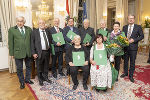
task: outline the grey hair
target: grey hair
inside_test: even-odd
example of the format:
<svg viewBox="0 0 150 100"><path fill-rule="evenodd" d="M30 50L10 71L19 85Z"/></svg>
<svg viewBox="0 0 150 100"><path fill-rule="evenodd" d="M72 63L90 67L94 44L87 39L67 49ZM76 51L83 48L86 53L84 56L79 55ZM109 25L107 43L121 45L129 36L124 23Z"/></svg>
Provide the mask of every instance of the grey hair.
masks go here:
<svg viewBox="0 0 150 100"><path fill-rule="evenodd" d="M135 20L135 17L136 19L135 15L131 14L129 14L127 18L130 16L133 16Z"/></svg>
<svg viewBox="0 0 150 100"><path fill-rule="evenodd" d="M83 23L86 22L90 23L88 22L90 22L89 19L84 19Z"/></svg>
<svg viewBox="0 0 150 100"><path fill-rule="evenodd" d="M16 22L19 18L22 18L25 24L26 22L26 21L24 17L23 16L19 16L16 18Z"/></svg>
<svg viewBox="0 0 150 100"><path fill-rule="evenodd" d="M75 38L73 39L80 39L81 41L81 37L78 35L77 35L73 37Z"/></svg>

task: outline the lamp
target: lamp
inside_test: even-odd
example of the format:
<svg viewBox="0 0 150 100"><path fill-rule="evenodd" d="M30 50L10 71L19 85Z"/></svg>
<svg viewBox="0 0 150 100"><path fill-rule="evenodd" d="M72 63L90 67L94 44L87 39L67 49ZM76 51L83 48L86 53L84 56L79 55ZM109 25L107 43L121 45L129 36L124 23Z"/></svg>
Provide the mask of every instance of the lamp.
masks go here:
<svg viewBox="0 0 150 100"><path fill-rule="evenodd" d="M52 17L52 12L49 12L49 6L45 4L47 3L43 0L42 0L41 5L38 6L39 10L40 11L36 11L36 16L40 17L41 18L46 20L50 19L51 15Z"/></svg>

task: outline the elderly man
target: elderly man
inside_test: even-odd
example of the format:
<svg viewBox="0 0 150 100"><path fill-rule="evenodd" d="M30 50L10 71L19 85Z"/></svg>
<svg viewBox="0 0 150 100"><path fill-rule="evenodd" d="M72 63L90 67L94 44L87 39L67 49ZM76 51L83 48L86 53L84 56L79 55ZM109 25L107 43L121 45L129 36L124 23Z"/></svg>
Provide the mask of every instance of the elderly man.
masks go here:
<svg viewBox="0 0 150 100"><path fill-rule="evenodd" d="M90 24L88 19L85 19L83 23L83 27L81 27L79 31L80 33L81 39L81 43L87 48L88 52L89 53L95 38L95 36L94 29L90 27L89 28L89 24ZM86 35L87 34L88 34L92 37L90 41L91 42L86 42L84 45L83 41Z"/></svg>
<svg viewBox="0 0 150 100"><path fill-rule="evenodd" d="M55 42L53 39L52 42L54 45L55 55L52 55L52 73L54 78L57 78L56 63L58 57L58 72L61 76L65 76L66 75L62 72L63 60L63 51L64 45L60 45L62 44L59 42ZM63 32L63 28L62 30L59 26L60 20L57 18L55 18L54 21L54 26L53 27L49 29L49 31L51 35L56 34L60 32Z"/></svg>
<svg viewBox="0 0 150 100"><path fill-rule="evenodd" d="M17 75L19 79L20 83L20 89L21 89L25 88L25 84L23 83L27 83L32 84L34 83L30 80L31 72L31 68L30 64L31 60L31 53L30 36L32 31L30 27L26 26L24 26L25 22L25 18L21 16L19 17L17 17L17 25L13 27L10 28L8 32L8 38L9 52L10 56L15 59L15 61L17 68ZM24 79L23 68L23 60L25 61L26 69L26 75Z"/></svg>
<svg viewBox="0 0 150 100"><path fill-rule="evenodd" d="M120 77L122 78L126 76L128 76L128 64L130 58L130 65L129 69L130 67L129 72L129 78L131 82L134 82L133 74L134 74L135 67L135 63L138 47L138 42L144 38L144 33L143 35L142 27L140 25L134 24L135 20L135 16L133 15L129 15L128 18L128 22L129 24L124 26L123 28L123 32L125 32L125 34L129 40L129 44L130 42L129 46L124 49L125 54L124 55L124 75L123 73Z"/></svg>
<svg viewBox="0 0 150 100"><path fill-rule="evenodd" d="M101 20L100 23L100 28L96 30L96 34L102 34L98 32L100 31L98 30L102 30L107 31L107 35L105 36L104 37L104 41L108 40L107 39L108 33L111 31L107 28L106 27L106 22L103 20Z"/></svg>
<svg viewBox="0 0 150 100"><path fill-rule="evenodd" d="M37 73L40 87L41 86L43 86L43 81L48 81L46 82L51 83L51 80L48 79L49 64L50 56L50 50L51 36L49 34L51 33L47 32L49 31L44 28L46 28L45 25L45 21L41 19L38 21L39 27L39 28L34 30L31 35L31 44L32 52L31 50L34 59L36 60L37 69Z"/></svg>

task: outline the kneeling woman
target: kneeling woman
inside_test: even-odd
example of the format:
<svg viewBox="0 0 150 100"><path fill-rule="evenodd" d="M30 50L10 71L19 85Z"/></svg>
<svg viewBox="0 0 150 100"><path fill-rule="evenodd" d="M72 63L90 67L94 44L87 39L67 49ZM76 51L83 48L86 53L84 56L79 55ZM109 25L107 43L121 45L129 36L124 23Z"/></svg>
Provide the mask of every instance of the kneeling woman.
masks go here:
<svg viewBox="0 0 150 100"><path fill-rule="evenodd" d="M107 58L107 53L105 49L105 47L103 43L104 39L103 40L103 36L104 35L98 34L95 39L96 43L91 49L90 52L90 59L91 67L90 71L91 79L91 84L92 88L94 86L98 92L99 91L101 90L105 91L108 89L106 88L111 88L112 84L112 75L111 66L109 60Z"/></svg>
<svg viewBox="0 0 150 100"><path fill-rule="evenodd" d="M87 82L89 74L89 65L88 67L89 58L87 50L79 43L81 43L81 39L79 35L76 35L74 38L74 44L73 46L69 48L68 52L66 52L66 63L69 64L71 77L72 77L72 80L74 84L73 86L73 90L76 90L78 85L79 84L77 78L78 70L80 67L83 71L83 86L84 90L87 90L88 89L87 84Z"/></svg>

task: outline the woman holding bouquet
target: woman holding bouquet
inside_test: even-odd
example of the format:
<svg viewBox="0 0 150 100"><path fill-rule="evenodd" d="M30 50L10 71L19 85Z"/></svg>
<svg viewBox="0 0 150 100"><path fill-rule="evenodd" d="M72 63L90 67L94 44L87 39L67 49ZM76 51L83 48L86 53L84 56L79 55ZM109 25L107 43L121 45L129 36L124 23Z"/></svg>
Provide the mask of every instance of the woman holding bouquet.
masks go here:
<svg viewBox="0 0 150 100"><path fill-rule="evenodd" d="M103 44L104 38L103 40L103 35L99 34L95 36L97 37L95 38L96 44L93 46L92 47L90 51L90 59L91 67L90 71L91 79L91 86L94 87L95 87L96 91L98 91L99 93L100 90L105 91L108 89L106 88L111 88L114 82L113 80L115 80L117 78L117 74L116 77L114 75L112 75L112 71L111 67L112 68L108 59L107 58L107 53L105 49L105 45ZM113 78L111 77L113 76Z"/></svg>
<svg viewBox="0 0 150 100"><path fill-rule="evenodd" d="M115 43L117 44L115 40L117 40L117 37L120 36L125 36L124 32L121 32L120 29L120 23L119 22L115 22L113 25L113 30L110 34L109 32L107 40L108 45ZM118 53L114 54L113 54L115 61L114 60L115 64L115 68L118 72L119 73L120 66L120 62L122 57L123 54L124 56L124 52L123 49L121 45L117 45L120 47L120 51ZM118 81L118 78L115 80Z"/></svg>

